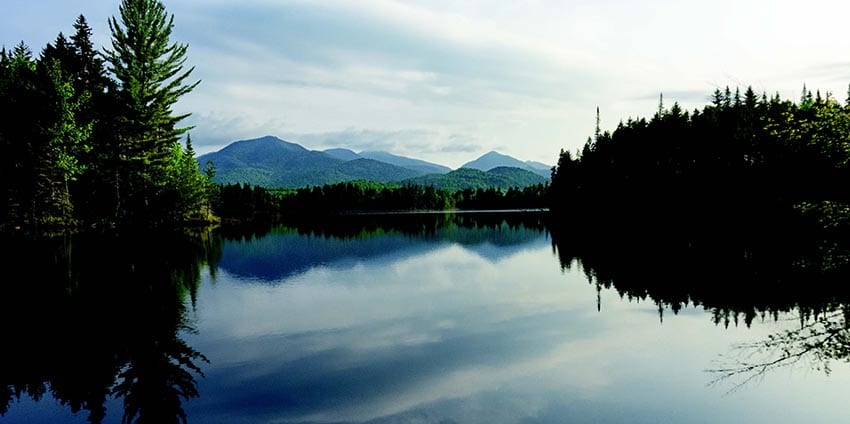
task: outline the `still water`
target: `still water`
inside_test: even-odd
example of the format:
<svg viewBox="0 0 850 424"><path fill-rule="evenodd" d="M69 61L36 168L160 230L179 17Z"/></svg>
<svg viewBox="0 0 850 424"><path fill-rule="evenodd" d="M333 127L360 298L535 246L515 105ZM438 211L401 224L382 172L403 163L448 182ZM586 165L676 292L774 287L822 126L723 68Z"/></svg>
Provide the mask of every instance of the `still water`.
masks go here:
<svg viewBox="0 0 850 424"><path fill-rule="evenodd" d="M175 421L184 417L190 423L826 423L846 422L849 415L850 369L841 355L834 355L827 375L815 349L805 352L797 363L760 373L747 371L712 384L721 374L710 371L737 367L740 360L763 365L781 357L781 346L794 346L800 327L832 333L830 341L847 342L841 305L811 313L811 309L754 307L756 317L697 299L673 306L650 288L643 297L599 280L577 257L571 261L539 215L374 217L326 226L285 226L255 233L205 234L200 241L165 241L157 252L124 241L68 240L24 248L19 255L40 251L48 259L39 271L15 274L5 285L44 285L3 291L9 330L0 359L0 423ZM655 280L658 263L630 271Z"/></svg>

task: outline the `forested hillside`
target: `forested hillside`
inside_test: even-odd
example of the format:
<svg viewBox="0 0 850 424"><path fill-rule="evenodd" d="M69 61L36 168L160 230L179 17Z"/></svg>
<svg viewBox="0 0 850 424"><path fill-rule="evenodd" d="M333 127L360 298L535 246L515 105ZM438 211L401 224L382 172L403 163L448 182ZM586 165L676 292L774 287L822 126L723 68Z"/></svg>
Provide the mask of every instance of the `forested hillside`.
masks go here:
<svg viewBox="0 0 850 424"><path fill-rule="evenodd" d="M528 170L510 167L497 167L486 172L469 168L463 168L444 174L432 174L405 180L404 183L413 185L428 186L452 191L469 189L473 190L495 188L507 189L512 187L523 188L546 183L546 179Z"/></svg>

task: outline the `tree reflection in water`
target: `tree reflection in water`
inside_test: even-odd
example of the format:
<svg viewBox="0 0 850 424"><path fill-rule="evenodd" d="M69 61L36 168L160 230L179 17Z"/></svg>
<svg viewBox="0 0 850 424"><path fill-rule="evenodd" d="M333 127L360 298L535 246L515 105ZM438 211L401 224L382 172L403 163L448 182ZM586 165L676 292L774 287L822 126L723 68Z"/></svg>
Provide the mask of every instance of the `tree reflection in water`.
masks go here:
<svg viewBox="0 0 850 424"><path fill-rule="evenodd" d="M662 321L665 309L677 313L686 306L700 307L710 312L716 325L751 325L754 320L784 320L791 316L800 323L796 328L774 334L762 341L734 346L732 354L722 355L716 367L709 370L714 376L713 383L732 381L734 390L779 368L805 365L828 373L832 362L850 362L850 227L847 211L831 202L800 205L794 213L766 213L748 218L744 216L643 216L635 220L621 214L553 218L550 228L554 249L564 269L578 265L598 291L609 289L630 300L650 301L656 304ZM564 226L563 222L580 222L584 224Z"/></svg>
<svg viewBox="0 0 850 424"><path fill-rule="evenodd" d="M107 238L88 235L44 240L2 240L6 253L0 260L5 275L0 290L0 308L7 318L0 358L0 415L7 413L13 401L27 395L37 400L49 395L74 412L87 411L90 423L103 422L109 398L123 401L123 422L187 422L182 403L199 395L196 382L206 358L183 340L181 335L192 331L191 311L200 282L201 269L207 265L213 276L220 260L222 238L203 233L190 236L179 234L137 235ZM494 216L439 215L423 217L362 217L336 220L330 225L315 222L297 223L287 230L314 237L352 239L379 237L390 232L425 241L447 237L453 241L473 244L491 239L496 229L520 227L547 230L563 269L579 266L598 291L614 290L624 298L653 301L661 314L691 306L704 308L718 325L749 325L756 319L775 320L799 313L801 325L758 342L740 346L713 371L718 382L739 379L744 384L782 366L805 364L829 372L831 363L850 359L850 304L848 231L841 226L829 227L803 220L764 220L762 227L716 221L693 230L681 223L647 221L637 225L613 221L600 226L587 222L565 228L538 215L509 220ZM493 229L476 236L469 232L448 230L459 228ZM244 233L225 233L224 238L244 240ZM259 237L270 229L257 229L251 237Z"/></svg>
<svg viewBox="0 0 850 424"><path fill-rule="evenodd" d="M199 364L207 359L179 337L182 332L191 331L187 310L197 291L202 266L208 263L213 271L221 250L209 233L190 235L178 234L137 235L117 237L81 236L34 240L4 240L3 244L10 246L0 264L6 275L0 291L0 307L8 318L3 344L8 348L0 350L0 415L7 413L12 402L26 395L37 401L48 393L73 412L88 411L88 420L96 424L106 417L106 402L110 396L124 399L123 422L187 422L181 402L198 396L195 375L203 375Z"/></svg>
<svg viewBox="0 0 850 424"><path fill-rule="evenodd" d="M769 335L765 340L734 345L734 355L724 355L716 368L708 369L717 377L709 384L716 384L730 380L733 384L731 392L755 380L760 379L770 372L780 368L802 365L830 374L831 370L830 363L834 361L850 362L850 308L845 304L837 309L811 317L801 316L801 327Z"/></svg>

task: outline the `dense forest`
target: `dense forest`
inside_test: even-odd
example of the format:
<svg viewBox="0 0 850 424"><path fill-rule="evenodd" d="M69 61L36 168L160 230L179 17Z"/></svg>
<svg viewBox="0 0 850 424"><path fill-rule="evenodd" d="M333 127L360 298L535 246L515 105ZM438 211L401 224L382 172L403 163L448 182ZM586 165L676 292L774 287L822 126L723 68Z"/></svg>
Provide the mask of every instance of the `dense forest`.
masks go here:
<svg viewBox="0 0 850 424"><path fill-rule="evenodd" d="M426 186L389 184L366 181L354 181L344 183L295 189L269 190L261 187L238 184L232 184L216 187L211 197L214 212L225 222L272 221L287 217L322 216L349 213L438 210L533 209L543 209L547 206L548 184L540 184L522 188L499 189L494 187L453 191Z"/></svg>
<svg viewBox="0 0 850 424"><path fill-rule="evenodd" d="M733 224L743 227L799 214L793 211L816 207L839 211L850 199L850 188L847 183L850 170L850 101L843 106L828 93L814 95L804 87L801 99L796 103L776 96L758 95L749 87L742 95L739 90L715 90L711 104L690 113L675 104L668 110L660 100L658 111L651 119L630 119L611 132L602 132L598 124L595 134L576 155L562 150L552 181L552 207L562 215L614 224L631 222L635 218L645 222L687 227L704 226L714 223Z"/></svg>
<svg viewBox="0 0 850 424"><path fill-rule="evenodd" d="M676 104L667 110L661 101L653 119L630 119L609 133L598 129L577 155L563 150L554 172L550 192L550 231L564 269L578 264L598 289L613 288L626 298L648 299L675 312L691 302L712 310L718 324L741 320L748 325L757 317L799 308L806 316L825 316L848 302L846 279L850 266L850 186L850 98L843 106L830 95L813 94L804 88L799 103L756 94L750 87L742 94L728 90L714 92L712 103L689 114ZM648 266L657 269L650 279L645 272Z"/></svg>
<svg viewBox="0 0 850 424"><path fill-rule="evenodd" d="M174 24L161 2L154 0L122 0L118 17L109 20L112 39L111 49L100 52L92 44L92 30L82 15L73 24L74 34L69 38L61 33L35 57L23 41L10 51L0 49L0 147L3 151L0 182L0 229L18 228L119 227L128 225L156 226L193 221L208 221L211 217L207 196L210 187L209 176L200 172L186 128L178 124L188 116L174 114L172 106L199 83L187 82L193 69L185 69L187 46L169 41Z"/></svg>

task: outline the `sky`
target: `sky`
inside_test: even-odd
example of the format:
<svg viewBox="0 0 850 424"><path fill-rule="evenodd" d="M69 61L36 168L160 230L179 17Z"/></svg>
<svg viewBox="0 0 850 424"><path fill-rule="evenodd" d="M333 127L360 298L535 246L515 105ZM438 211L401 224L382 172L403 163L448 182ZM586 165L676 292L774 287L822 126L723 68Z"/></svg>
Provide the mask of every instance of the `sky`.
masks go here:
<svg viewBox="0 0 850 424"><path fill-rule="evenodd" d="M190 112L191 137L199 154L217 150L233 141L273 135L315 150L338 147L356 150L383 150L456 167L492 150L522 159L554 164L561 149L577 151L594 131L597 106L604 131L631 117L650 117L656 111L661 93L668 108L674 101L690 110L704 106L716 88L752 86L756 91L798 99L803 85L845 100L850 82L850 39L845 31L850 3L832 0L715 0L578 1L531 0L165 0L165 7L176 17L172 41L189 44L188 61L201 84L176 105L176 112ZM12 47L22 40L37 53L61 31L69 35L77 15L84 14L94 29L94 40L100 47L109 47L108 17L118 14L118 0L4 0L0 23L0 44Z"/></svg>

